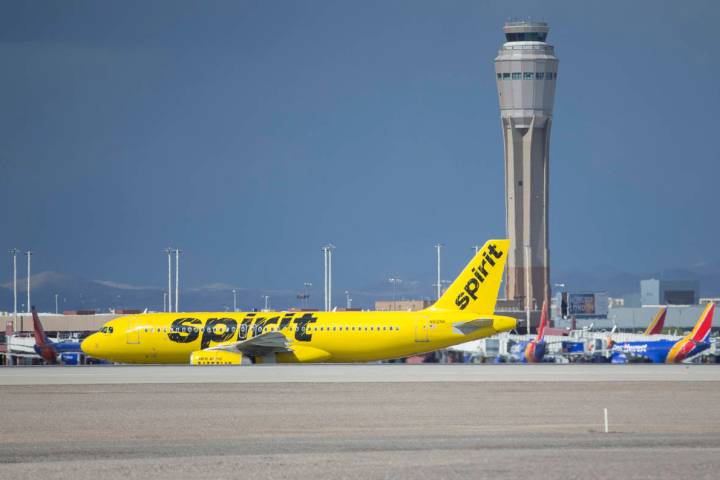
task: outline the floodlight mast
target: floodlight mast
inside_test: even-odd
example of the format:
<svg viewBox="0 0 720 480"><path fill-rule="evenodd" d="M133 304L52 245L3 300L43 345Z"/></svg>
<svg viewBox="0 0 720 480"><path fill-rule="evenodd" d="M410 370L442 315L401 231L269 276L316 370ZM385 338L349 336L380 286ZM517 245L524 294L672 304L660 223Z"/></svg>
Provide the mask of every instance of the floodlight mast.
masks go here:
<svg viewBox="0 0 720 480"><path fill-rule="evenodd" d="M175 267L175 312L179 312L179 264L180 252L182 251L176 248L175 251L175 259L176 263Z"/></svg>
<svg viewBox="0 0 720 480"><path fill-rule="evenodd" d="M301 302L301 307L304 302L305 308L309 308L309 299L310 297L308 292L308 288L313 286L311 282L305 282L303 283L304 289L303 298Z"/></svg>
<svg viewBox="0 0 720 480"><path fill-rule="evenodd" d="M437 251L437 284L436 282L437 290L437 300L439 300L441 296L442 291L441 276L441 250L445 245L441 243L436 243L435 247Z"/></svg>
<svg viewBox="0 0 720 480"><path fill-rule="evenodd" d="M332 244L328 244L322 247L322 250L324 254L324 291L325 299L324 310L328 311L332 310L332 251L336 247Z"/></svg>
<svg viewBox="0 0 720 480"><path fill-rule="evenodd" d="M389 278L388 280L393 286L393 304L392 302L393 307L393 311L397 311L396 294L396 287L398 283L402 283L402 280L394 277L395 278Z"/></svg>
<svg viewBox="0 0 720 480"><path fill-rule="evenodd" d="M18 248L13 248L8 251L13 257L13 313L16 321L17 319L17 254L20 252Z"/></svg>
<svg viewBox="0 0 720 480"><path fill-rule="evenodd" d="M168 287L167 296L168 300L167 309L168 313L173 311L172 306L172 257L173 249L169 246L165 251L168 257Z"/></svg>
<svg viewBox="0 0 720 480"><path fill-rule="evenodd" d="M25 253L27 257L27 314L31 313L31 259L33 252L29 250Z"/></svg>

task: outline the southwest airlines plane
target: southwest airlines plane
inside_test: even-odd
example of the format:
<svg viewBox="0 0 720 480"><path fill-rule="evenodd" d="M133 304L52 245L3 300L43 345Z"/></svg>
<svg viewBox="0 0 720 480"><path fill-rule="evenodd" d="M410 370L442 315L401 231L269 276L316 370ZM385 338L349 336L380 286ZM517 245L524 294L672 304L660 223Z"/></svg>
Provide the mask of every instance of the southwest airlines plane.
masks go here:
<svg viewBox="0 0 720 480"><path fill-rule="evenodd" d="M614 342L610 339L608 347L611 351L611 363L627 363L634 360L656 363L677 363L686 362L710 347L709 340L715 307L715 303L708 303L693 329L690 333L683 337L670 340L654 340L650 339L638 341Z"/></svg>
<svg viewBox="0 0 720 480"><path fill-rule="evenodd" d="M67 365L75 364L79 363L79 354L81 350L81 342L73 341L53 342L45 333L41 322L35 307L33 305L31 311L32 311L35 339L34 351L48 364L57 364L59 363Z"/></svg>
<svg viewBox="0 0 720 480"><path fill-rule="evenodd" d="M163 313L126 316L112 320L82 342L82 350L91 357L122 363L183 364L205 365L265 363L346 362L364 362L403 357L426 352L490 336L516 328L515 318L493 315L509 246L509 240L489 240L437 302L427 309L416 312L261 312L239 313Z"/></svg>
<svg viewBox="0 0 720 480"><path fill-rule="evenodd" d="M548 319L548 310L547 301L544 301L542 306L541 321L537 331L537 337L533 340L520 342L513 348L510 356L513 361L524 363L538 363L542 362L545 355L547 346L544 338L544 334Z"/></svg>

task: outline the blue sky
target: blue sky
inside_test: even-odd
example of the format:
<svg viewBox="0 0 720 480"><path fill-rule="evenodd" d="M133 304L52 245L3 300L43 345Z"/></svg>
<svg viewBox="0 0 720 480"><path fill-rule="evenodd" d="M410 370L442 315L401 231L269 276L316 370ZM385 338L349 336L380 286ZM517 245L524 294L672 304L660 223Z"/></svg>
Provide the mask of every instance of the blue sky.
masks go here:
<svg viewBox="0 0 720 480"><path fill-rule="evenodd" d="M551 147L551 259L554 272L603 265L630 272L718 260L717 188L720 168L716 137L720 99L716 25L720 17L716 2L347 1L172 1L4 1L0 6L0 50L3 61L0 151L1 252L13 247L34 249L35 271L51 270L139 285L164 285L166 245L182 248L183 284L195 286L219 282L245 287L299 289L305 280L321 285L323 243L335 243L335 291L382 281L390 276L434 281L434 242L445 242L446 278L451 278L469 258L472 244L504 235L503 152L493 60L503 40L502 23L510 16L549 20L551 42L560 60ZM0 281L10 279L10 261L0 262Z"/></svg>

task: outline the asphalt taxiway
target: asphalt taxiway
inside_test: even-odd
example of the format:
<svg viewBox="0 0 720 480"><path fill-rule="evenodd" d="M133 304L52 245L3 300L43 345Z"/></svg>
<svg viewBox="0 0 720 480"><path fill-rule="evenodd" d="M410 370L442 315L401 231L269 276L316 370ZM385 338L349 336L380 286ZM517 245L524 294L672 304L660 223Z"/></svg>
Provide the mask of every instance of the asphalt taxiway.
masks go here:
<svg viewBox="0 0 720 480"><path fill-rule="evenodd" d="M720 465L720 369L715 366L624 366L326 365L321 366L18 368L0 369L0 470L4 479L67 478L81 479L184 478L371 478L591 478L716 478ZM603 408L609 411L609 433L604 433Z"/></svg>

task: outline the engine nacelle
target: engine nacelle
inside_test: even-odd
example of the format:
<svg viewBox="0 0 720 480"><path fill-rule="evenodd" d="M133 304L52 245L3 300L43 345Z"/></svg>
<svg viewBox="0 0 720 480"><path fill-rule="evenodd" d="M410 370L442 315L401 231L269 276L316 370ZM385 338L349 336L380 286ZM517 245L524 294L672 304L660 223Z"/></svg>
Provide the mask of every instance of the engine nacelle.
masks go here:
<svg viewBox="0 0 720 480"><path fill-rule="evenodd" d="M252 363L249 358L245 357L240 353L230 352L222 350L200 350L192 353L190 357L190 365L235 365L250 364Z"/></svg>

